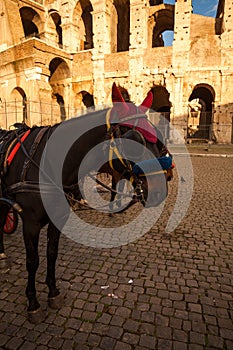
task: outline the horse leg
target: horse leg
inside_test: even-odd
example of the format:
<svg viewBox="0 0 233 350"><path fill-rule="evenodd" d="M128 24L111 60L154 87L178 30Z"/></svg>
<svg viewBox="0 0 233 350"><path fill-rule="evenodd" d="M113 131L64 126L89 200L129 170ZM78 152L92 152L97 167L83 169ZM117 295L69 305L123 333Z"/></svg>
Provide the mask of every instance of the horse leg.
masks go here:
<svg viewBox="0 0 233 350"><path fill-rule="evenodd" d="M120 195L116 193L117 185L121 177L118 173L114 172L113 171L112 180L112 190L116 192L111 192L110 205L110 210L113 210L113 203L117 195L118 199L116 200L116 204L119 209L121 206L121 199ZM123 192L124 188L124 183L120 183L119 186L119 192Z"/></svg>
<svg viewBox="0 0 233 350"><path fill-rule="evenodd" d="M26 289L26 295L29 301L27 312L28 310L28 317L30 322L35 323L41 322L44 318L44 316L39 303L37 299L36 294L35 279L37 270L39 265L38 244L40 229L38 225L30 223L31 220L28 217L23 223L23 234L26 251L26 266L28 273L28 281Z"/></svg>
<svg viewBox="0 0 233 350"><path fill-rule="evenodd" d="M1 209L0 224L0 259L4 259L6 258L6 254L5 254L3 238L4 232L4 226L6 221L7 213L9 209L5 206L4 205Z"/></svg>
<svg viewBox="0 0 233 350"><path fill-rule="evenodd" d="M7 206L3 206L1 207L0 226L0 273L7 273L5 272L9 271L9 263L7 257L6 253L5 255L4 242L4 227L6 220L7 214L9 209Z"/></svg>
<svg viewBox="0 0 233 350"><path fill-rule="evenodd" d="M53 223L50 222L48 226L47 235L47 269L46 284L48 285L49 291L48 297L49 305L51 308L55 309L60 308L63 300L63 298L60 293L56 286L55 267L58 254L58 249L59 243L60 233L59 229L56 228Z"/></svg>
<svg viewBox="0 0 233 350"><path fill-rule="evenodd" d="M112 182L111 187L113 191L111 193L109 208L111 212L113 209L114 204L113 203L116 196L116 185L117 183L114 177L112 177Z"/></svg>

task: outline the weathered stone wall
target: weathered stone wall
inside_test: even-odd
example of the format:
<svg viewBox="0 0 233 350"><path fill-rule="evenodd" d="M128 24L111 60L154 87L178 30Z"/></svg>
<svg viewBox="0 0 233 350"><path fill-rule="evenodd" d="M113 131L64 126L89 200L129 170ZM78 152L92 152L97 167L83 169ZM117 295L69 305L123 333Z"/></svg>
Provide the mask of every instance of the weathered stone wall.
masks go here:
<svg viewBox="0 0 233 350"><path fill-rule="evenodd" d="M232 142L233 90L233 0L219 1L218 15L216 19L193 14L191 0L177 0L174 6L161 3L151 7L148 0L115 1L109 0L85 0L65 2L61 0L32 1L2 0L0 50L0 96L2 103L0 107L0 126L8 126L16 119L25 117L21 110L27 108L27 122L31 124L38 123L53 123L60 120L61 102L66 110L66 117L69 118L87 110L82 98L87 93L93 96L96 106L111 104L111 88L113 81L127 90L132 100L139 104L151 88L154 94L153 106L158 111L170 111L170 121L182 131L188 126L189 102L192 98L200 98L205 109L213 115L213 128L218 142ZM162 47L163 42L162 33L166 30L174 29L174 40L172 46ZM22 105L16 111L9 104L13 98L15 105ZM160 99L159 89L164 92ZM6 125L6 112L9 119ZM33 30L37 30L35 38Z"/></svg>

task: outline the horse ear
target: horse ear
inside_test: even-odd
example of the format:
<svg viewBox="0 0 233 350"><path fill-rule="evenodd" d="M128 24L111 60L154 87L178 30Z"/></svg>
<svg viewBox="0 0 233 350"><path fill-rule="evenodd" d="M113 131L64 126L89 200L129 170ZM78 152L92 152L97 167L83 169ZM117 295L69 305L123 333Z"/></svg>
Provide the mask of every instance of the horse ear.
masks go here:
<svg viewBox="0 0 233 350"><path fill-rule="evenodd" d="M122 95L120 91L114 82L112 86L112 101L114 106L113 108L117 113L119 118L126 116L129 111L129 108Z"/></svg>
<svg viewBox="0 0 233 350"><path fill-rule="evenodd" d="M144 100L140 106L138 107L141 112L144 113L150 108L153 102L153 94L150 90L149 92Z"/></svg>

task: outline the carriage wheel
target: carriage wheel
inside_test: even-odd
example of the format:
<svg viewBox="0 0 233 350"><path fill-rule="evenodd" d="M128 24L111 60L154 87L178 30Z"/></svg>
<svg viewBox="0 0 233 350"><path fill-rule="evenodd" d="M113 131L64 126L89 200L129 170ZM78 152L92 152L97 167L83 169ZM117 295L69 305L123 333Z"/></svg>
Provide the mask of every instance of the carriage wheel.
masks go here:
<svg viewBox="0 0 233 350"><path fill-rule="evenodd" d="M5 233L10 234L14 233L17 227L18 223L18 216L17 212L13 209L10 209L7 215L5 224L3 229Z"/></svg>

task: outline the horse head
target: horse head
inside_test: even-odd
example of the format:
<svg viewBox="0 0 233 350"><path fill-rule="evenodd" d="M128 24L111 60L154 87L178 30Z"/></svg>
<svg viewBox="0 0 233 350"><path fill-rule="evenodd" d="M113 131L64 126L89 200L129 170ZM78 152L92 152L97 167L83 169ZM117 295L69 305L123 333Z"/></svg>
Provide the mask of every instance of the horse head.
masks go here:
<svg viewBox="0 0 233 350"><path fill-rule="evenodd" d="M158 206L166 198L168 190L167 187L167 181L171 178L172 164L170 153L161 158L156 144L158 141L155 127L148 121L146 113L151 106L153 99L153 95L150 90L143 102L138 106L131 102L125 100L114 82L112 89L112 97L113 107L110 114L110 122L111 126L109 132L111 141L110 144L110 153L115 153L118 157L113 161L109 155L109 162L114 172L118 174L118 179L124 177L130 180L135 190L135 194L134 199L141 202L146 207Z"/></svg>

